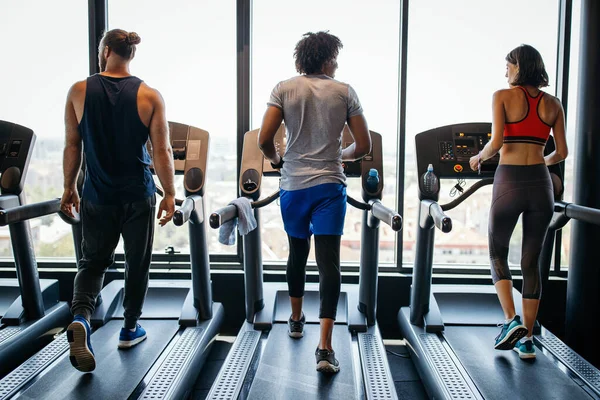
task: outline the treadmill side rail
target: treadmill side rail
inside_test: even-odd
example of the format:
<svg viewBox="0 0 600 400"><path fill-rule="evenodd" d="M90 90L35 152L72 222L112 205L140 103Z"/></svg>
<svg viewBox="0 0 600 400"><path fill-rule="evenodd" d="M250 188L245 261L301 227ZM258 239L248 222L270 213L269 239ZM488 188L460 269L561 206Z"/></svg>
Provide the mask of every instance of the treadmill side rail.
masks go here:
<svg viewBox="0 0 600 400"><path fill-rule="evenodd" d="M387 360L386 351L378 328L376 324L374 327L370 327L368 333L358 333L358 341L359 345L363 377L365 383L366 395L366 399L384 399L397 400L398 398L389 366Z"/></svg>
<svg viewBox="0 0 600 400"><path fill-rule="evenodd" d="M66 335L66 333L62 333L51 343L18 367L0 381L0 400L8 399L16 394L29 382L49 365L62 355L68 350L69 346Z"/></svg>
<svg viewBox="0 0 600 400"><path fill-rule="evenodd" d="M261 338L261 332L253 329L252 324L245 322L235 341L224 362L219 374L206 398L208 400L233 399L237 399L241 391L245 381L245 377L251 365L255 353Z"/></svg>
<svg viewBox="0 0 600 400"><path fill-rule="evenodd" d="M213 303L212 310L213 319L199 322L197 327L185 328L182 334L178 337L177 342L171 349L168 355L162 362L160 366L155 372L139 397L139 399L176 399L187 398L190 390L197 379L224 318L224 309L220 303Z"/></svg>
<svg viewBox="0 0 600 400"><path fill-rule="evenodd" d="M481 395L467 373L460 366L460 361L454 360L453 355L449 354L448 346L443 343L437 333L427 333L423 328L410 324L410 310L407 306L400 309L398 317L401 329L404 334L411 357L430 398L441 399L484 399Z"/></svg>
<svg viewBox="0 0 600 400"><path fill-rule="evenodd" d="M562 363L588 385L590 389L598 396L600 396L600 371L569 347L557 337L548 330L543 329L542 334L534 336L535 341L545 349L547 350Z"/></svg>
<svg viewBox="0 0 600 400"><path fill-rule="evenodd" d="M62 302L47 310L46 314L43 318L23 324L18 327L19 331L18 334L11 335L0 343L0 375L7 373L25 361L44 345L51 341L48 333L58 328L59 329L67 325L72 317L70 310L67 304ZM6 335L10 332L7 327L0 332L6 331Z"/></svg>

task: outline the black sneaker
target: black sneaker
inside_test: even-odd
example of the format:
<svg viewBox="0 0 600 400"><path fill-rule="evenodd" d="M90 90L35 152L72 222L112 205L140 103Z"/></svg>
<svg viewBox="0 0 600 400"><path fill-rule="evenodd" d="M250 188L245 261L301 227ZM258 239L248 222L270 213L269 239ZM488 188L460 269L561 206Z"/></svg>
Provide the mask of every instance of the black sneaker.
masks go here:
<svg viewBox="0 0 600 400"><path fill-rule="evenodd" d="M317 371L325 373L335 373L339 372L340 368L338 360L335 357L335 352L327 350L328 349L322 350L317 347L315 354L317 365Z"/></svg>
<svg viewBox="0 0 600 400"><path fill-rule="evenodd" d="M305 323L305 316L302 312L302 318L298 321L293 321L291 315L288 321L288 324L289 336L293 338L302 338L303 336L303 330Z"/></svg>

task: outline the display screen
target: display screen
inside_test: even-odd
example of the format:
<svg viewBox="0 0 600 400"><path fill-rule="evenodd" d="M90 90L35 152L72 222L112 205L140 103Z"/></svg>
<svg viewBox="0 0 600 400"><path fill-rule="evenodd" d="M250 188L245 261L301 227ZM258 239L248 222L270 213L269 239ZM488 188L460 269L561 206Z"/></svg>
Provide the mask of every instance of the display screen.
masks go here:
<svg viewBox="0 0 600 400"><path fill-rule="evenodd" d="M201 140L189 140L188 143L187 155L186 156L187 160L199 160L200 158Z"/></svg>
<svg viewBox="0 0 600 400"><path fill-rule="evenodd" d="M474 147L474 141L470 139L455 139L455 145L460 146Z"/></svg>

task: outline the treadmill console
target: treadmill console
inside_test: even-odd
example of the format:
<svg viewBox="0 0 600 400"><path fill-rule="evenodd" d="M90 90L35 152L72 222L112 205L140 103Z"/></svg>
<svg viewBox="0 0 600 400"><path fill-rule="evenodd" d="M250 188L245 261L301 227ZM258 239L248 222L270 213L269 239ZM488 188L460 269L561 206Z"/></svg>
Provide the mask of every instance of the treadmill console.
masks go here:
<svg viewBox="0 0 600 400"><path fill-rule="evenodd" d="M169 126L171 145L173 153L175 171L176 175L184 175L184 186L186 191L186 195L193 194L203 195L208 155L209 141L209 132L195 127L183 124L169 121ZM152 151L150 139L147 143L148 154L152 157ZM151 171L155 173L152 164Z"/></svg>
<svg viewBox="0 0 600 400"><path fill-rule="evenodd" d="M245 133L242 155L240 179L240 189L243 194L257 200L260 195L260 189L262 176L280 176L280 170L272 168L269 160L264 157L258 146L258 129ZM370 131L372 142L371 152L360 160L352 162L343 162L344 173L349 178L362 178L363 197L372 198L381 198L382 194L383 184L382 139L379 133ZM286 127L282 124L275 135L274 142L277 152L283 156L286 149ZM379 183L375 192L367 191L367 180L370 169L377 169L379 177ZM342 148L346 148L354 142L347 125L345 125L342 135Z"/></svg>
<svg viewBox="0 0 600 400"><path fill-rule="evenodd" d="M11 194L18 195L22 192L36 137L32 130L20 125L5 121L0 121L0 192L3 194Z"/></svg>
<svg viewBox="0 0 600 400"><path fill-rule="evenodd" d="M415 137L417 161L418 177L426 172L428 165L432 164L435 174L440 178L477 178L492 177L499 161L499 154L483 163L481 167L481 172L471 170L469 163L471 157L478 154L491 138L491 123L468 123L445 126L420 133Z"/></svg>
<svg viewBox="0 0 600 400"><path fill-rule="evenodd" d="M433 129L417 134L415 138L418 176L421 177L427 170L428 165L432 164L436 176L441 179L466 178L477 179L493 177L500 160L499 153L482 163L480 172L471 170L469 163L471 157L478 154L491 139L491 123L465 123L463 124L449 125ZM556 174L562 182L564 175L564 162L549 167L550 172ZM552 134L548 139L544 151L544 156L549 154L556 149Z"/></svg>

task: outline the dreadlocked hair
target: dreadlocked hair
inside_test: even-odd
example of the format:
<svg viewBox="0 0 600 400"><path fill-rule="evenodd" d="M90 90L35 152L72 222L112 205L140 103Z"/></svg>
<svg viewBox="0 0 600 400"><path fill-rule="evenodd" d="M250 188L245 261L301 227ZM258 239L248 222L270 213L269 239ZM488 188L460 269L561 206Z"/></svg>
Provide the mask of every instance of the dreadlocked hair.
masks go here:
<svg viewBox="0 0 600 400"><path fill-rule="evenodd" d="M337 58L339 51L343 46L339 38L328 33L328 31L320 31L316 33L309 32L304 34L302 38L295 46L294 54L296 70L301 74L314 74L322 71L325 64L333 59Z"/></svg>

